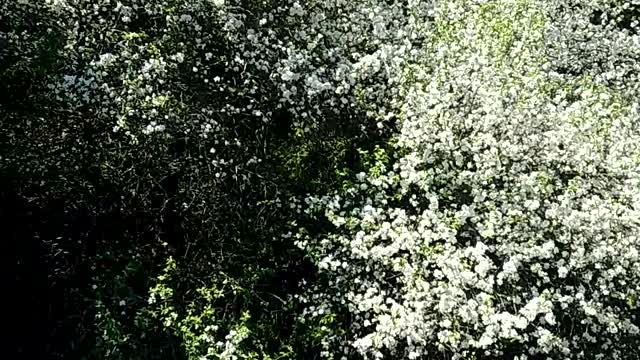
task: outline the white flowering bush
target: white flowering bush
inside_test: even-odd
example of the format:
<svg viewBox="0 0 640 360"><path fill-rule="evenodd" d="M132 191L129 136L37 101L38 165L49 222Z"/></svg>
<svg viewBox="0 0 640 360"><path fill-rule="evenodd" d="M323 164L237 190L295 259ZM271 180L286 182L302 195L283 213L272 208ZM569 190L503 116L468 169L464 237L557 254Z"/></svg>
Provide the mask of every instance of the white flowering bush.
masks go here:
<svg viewBox="0 0 640 360"><path fill-rule="evenodd" d="M419 40L421 23L414 20L431 11L430 3L387 4L370 1L352 2L198 1L128 1L43 0L2 2L0 24L2 99L0 110L6 141L0 160L8 191L32 208L43 208L43 224L33 215L35 242L45 236L48 271L55 274L50 281L61 295L58 316L80 319L69 336L79 341L48 352L83 351L112 358L167 356L176 353L175 334L187 334L170 322L138 321L136 314L146 309L148 290L165 257L174 254L184 276L175 290L176 314L188 312L186 302L223 310L235 321L240 317L239 306L252 312L252 331L266 334L251 344L264 357L277 352L283 342L273 330L289 327L289 300L283 290L295 291L303 262L290 245L274 240L288 215L282 204L283 194L329 185L339 164L343 165L355 150L350 141L361 144L376 133L383 123L361 121L368 115L390 119L380 100L398 89L391 81L388 90L378 82L392 80L391 74L399 71L410 40ZM216 285L206 275L218 271L241 280L247 299L238 302L236 293L214 300L193 295L192 287ZM188 335L179 349L198 348ZM375 37L369 37L371 19L375 19ZM221 331L228 331L234 322L229 319ZM210 356L193 351L188 356ZM392 23L401 26L389 34ZM414 21L402 20L410 14Z"/></svg>
<svg viewBox="0 0 640 360"><path fill-rule="evenodd" d="M637 35L612 23L592 24L593 9L601 9L607 4L583 3L569 9L567 2L531 1L439 1L434 24L419 52L398 76L403 90L389 102L397 104L400 129L393 146L368 172L359 173L353 186L325 195L307 197L293 207L313 219L327 219L331 224L319 230L304 226L294 235L299 246L309 252L317 264L320 278L300 300L307 305L304 320L341 315L348 332L333 333L333 353L370 358L548 358L635 359L639 343L638 295L640 231L640 119L635 94L638 84L632 75L637 69ZM576 55L577 51L590 51L592 56Z"/></svg>
<svg viewBox="0 0 640 360"><path fill-rule="evenodd" d="M640 33L640 3L634 0L264 0L18 0L0 2L0 124L3 128L0 173L8 191L29 209L44 209L24 237L41 240L55 288L78 284L59 307L83 309L74 336L96 358L176 358L178 350L189 359L317 358L458 359L636 359L639 353L640 215Z"/></svg>

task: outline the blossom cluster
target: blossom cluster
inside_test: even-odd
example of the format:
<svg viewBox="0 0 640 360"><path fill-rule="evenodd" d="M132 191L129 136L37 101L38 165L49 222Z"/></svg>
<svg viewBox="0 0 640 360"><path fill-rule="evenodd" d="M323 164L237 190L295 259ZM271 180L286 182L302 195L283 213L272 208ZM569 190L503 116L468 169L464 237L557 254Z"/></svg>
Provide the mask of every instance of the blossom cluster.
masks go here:
<svg viewBox="0 0 640 360"><path fill-rule="evenodd" d="M131 144L152 141L170 141L186 137L198 137L212 149L207 158L217 169L219 178L238 176L237 167L253 169L264 154L246 154L238 133L244 129L264 125L263 130L274 126L282 112L289 113L293 121L292 126L308 132L322 126L328 118L338 118L342 123L360 121L361 117L376 118L380 128L390 118L392 107L386 100L398 96L400 75L409 59L420 55L417 50L433 14L433 3L421 1L391 2L373 0L351 1L273 1L251 4L238 0L219 1L205 0L99 1L61 0L44 2L43 6L60 15L57 25L62 31L63 47L57 50L64 66L48 80L50 98L65 107L90 113L113 130L113 137L125 136Z"/></svg>
<svg viewBox="0 0 640 360"><path fill-rule="evenodd" d="M455 360L472 356L489 358L626 359L637 352L640 336L637 301L640 277L640 119L637 98L638 35L610 24L593 23L593 9L609 9L596 1L569 5L564 1L453 1L438 2L434 23L416 57L410 58L401 77L402 89L395 99L401 124L389 162L376 165L378 171L358 174L355 186L332 194L310 196L293 207L313 218L324 217L332 223L333 230L310 234L305 228L296 235L298 245L314 256L322 278L301 300L309 305L305 316L312 317L328 312L349 315L351 332L339 339L346 356L354 352L368 358L432 358L446 354Z"/></svg>

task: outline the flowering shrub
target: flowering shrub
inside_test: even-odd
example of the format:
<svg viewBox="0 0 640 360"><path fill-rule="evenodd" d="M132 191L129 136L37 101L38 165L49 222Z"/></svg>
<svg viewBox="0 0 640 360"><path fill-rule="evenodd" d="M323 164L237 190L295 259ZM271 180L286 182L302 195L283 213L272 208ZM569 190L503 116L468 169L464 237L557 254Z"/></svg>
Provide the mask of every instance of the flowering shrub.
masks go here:
<svg viewBox="0 0 640 360"><path fill-rule="evenodd" d="M636 359L639 342L640 212L639 18L638 1L480 0L264 0L19 0L0 3L0 118L7 146L0 155L0 168L11 192L28 204L62 214L34 231L33 238L45 237L47 257L58 278L78 278L77 303L93 302L92 331L91 354L97 358L176 358L176 347L190 359L308 358L599 359Z"/></svg>
<svg viewBox="0 0 640 360"><path fill-rule="evenodd" d="M297 243L314 257L321 277L300 300L307 304L303 319L335 314L349 318L347 335L334 335L338 352L350 357L354 352L368 358L431 358L443 355L454 358L634 358L639 344L638 294L640 237L640 119L633 95L638 85L629 75L637 71L636 36L611 25L592 24L589 19L596 4L576 4L576 9L546 1L448 1L438 3L434 25L420 51L401 75L402 91L392 102L398 104L401 127L392 152L358 177L354 186L330 194L305 198L293 207L313 218L326 218L333 226L318 232L302 227L296 235ZM584 48L595 56L573 56ZM569 65L574 69L571 74L560 69ZM620 51L605 46L615 41ZM599 55L610 62L597 65ZM599 66L611 66L606 76Z"/></svg>

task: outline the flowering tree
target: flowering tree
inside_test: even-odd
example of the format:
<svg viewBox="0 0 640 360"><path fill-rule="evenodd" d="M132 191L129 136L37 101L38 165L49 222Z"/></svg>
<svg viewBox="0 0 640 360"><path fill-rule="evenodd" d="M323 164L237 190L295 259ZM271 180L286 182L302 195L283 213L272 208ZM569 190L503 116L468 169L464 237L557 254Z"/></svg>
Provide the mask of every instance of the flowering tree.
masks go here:
<svg viewBox="0 0 640 360"><path fill-rule="evenodd" d="M47 228L47 254L57 274L80 273L82 306L93 308L94 358L176 358L176 347L190 359L294 358L633 359L640 345L637 297L640 278L640 117L639 113L640 7L635 1L477 0L295 0L279 1L219 0L19 0L0 3L0 114L7 145L0 159L8 187L21 201L64 214L77 232Z"/></svg>
<svg viewBox="0 0 640 360"><path fill-rule="evenodd" d="M302 318L341 316L350 320L346 332L329 332L347 356L355 352L367 358L413 358L448 356L455 358L632 358L638 347L638 261L640 214L640 133L635 80L638 37L610 22L592 23L591 14L605 4L575 4L529 1L449 1L438 4L434 23L417 55L398 76L403 91L390 102L397 104L401 127L390 151L382 152L368 172L361 172L352 186L327 195L308 197L294 207L314 217L329 219L334 228L312 233L303 227L296 235L298 244L316 259L321 278L301 300L308 305ZM618 52L603 44L620 43ZM594 56L575 55L584 48Z"/></svg>

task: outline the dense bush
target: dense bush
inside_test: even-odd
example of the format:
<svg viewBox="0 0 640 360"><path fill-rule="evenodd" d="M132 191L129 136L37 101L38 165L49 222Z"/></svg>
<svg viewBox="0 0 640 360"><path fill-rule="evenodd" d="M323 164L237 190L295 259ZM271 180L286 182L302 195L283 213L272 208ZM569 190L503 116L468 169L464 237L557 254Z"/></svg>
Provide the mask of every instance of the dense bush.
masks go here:
<svg viewBox="0 0 640 360"><path fill-rule="evenodd" d="M423 1L419 0L264 0L0 0L0 97L2 213L17 275L14 306L31 319L17 328L17 358L175 359L451 358L456 359L635 359L639 357L640 210L639 13L636 1L476 0Z"/></svg>
<svg viewBox="0 0 640 360"><path fill-rule="evenodd" d="M355 186L327 195L307 197L312 216L326 217L336 228L318 233L298 232L298 244L315 257L324 281L316 281L310 294L302 298L310 304L304 315L313 318L329 313L349 315L348 333L336 333L344 350L374 357L405 358L446 355L455 358L636 358L639 346L638 309L638 232L640 224L640 120L632 92L638 86L627 77L637 69L637 38L614 27L591 24L586 10L560 9L549 2L460 2L439 8L436 25L424 45L422 58L405 74L408 84L400 98L402 122L393 162L378 161L377 172L361 173ZM617 64L604 78L586 73L598 71L596 53ZM572 57L576 47L593 49L594 57ZM622 50L614 53L601 42L616 39ZM559 70L569 62L576 74L566 75ZM576 44L576 37L590 39Z"/></svg>

